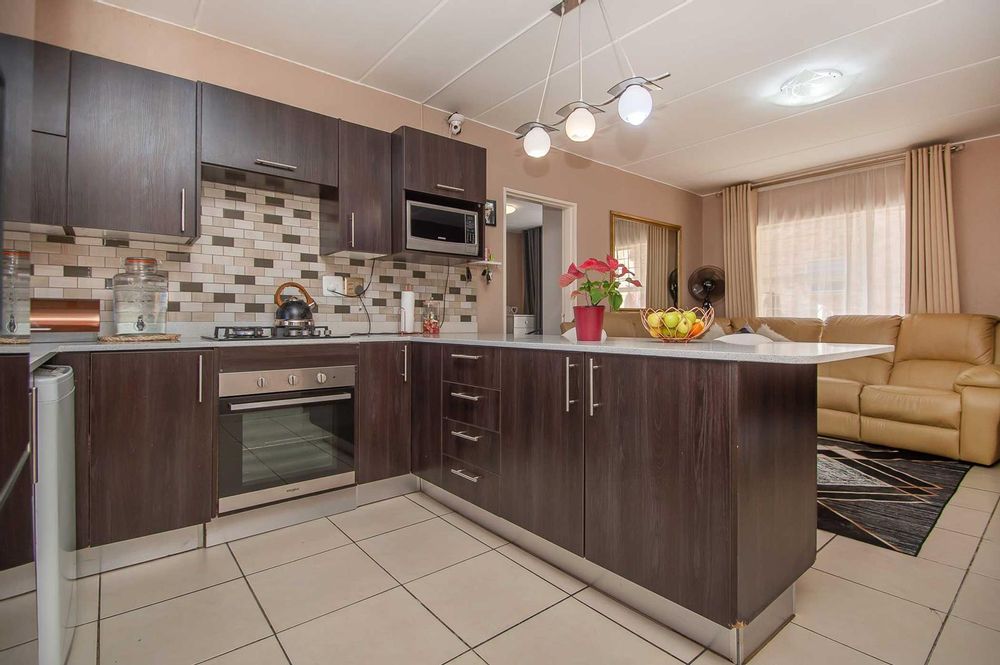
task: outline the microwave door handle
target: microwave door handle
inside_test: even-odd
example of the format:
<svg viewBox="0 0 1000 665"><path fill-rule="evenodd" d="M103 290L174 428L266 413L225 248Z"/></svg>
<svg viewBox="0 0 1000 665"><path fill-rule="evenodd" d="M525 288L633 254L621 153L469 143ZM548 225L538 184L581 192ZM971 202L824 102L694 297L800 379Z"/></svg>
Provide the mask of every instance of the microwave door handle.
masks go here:
<svg viewBox="0 0 1000 665"><path fill-rule="evenodd" d="M251 402L234 404L230 405L230 410L235 412L266 408L310 404L315 404L328 403L337 401L348 400L352 398L351 393L340 393L331 395L315 397L307 397Z"/></svg>

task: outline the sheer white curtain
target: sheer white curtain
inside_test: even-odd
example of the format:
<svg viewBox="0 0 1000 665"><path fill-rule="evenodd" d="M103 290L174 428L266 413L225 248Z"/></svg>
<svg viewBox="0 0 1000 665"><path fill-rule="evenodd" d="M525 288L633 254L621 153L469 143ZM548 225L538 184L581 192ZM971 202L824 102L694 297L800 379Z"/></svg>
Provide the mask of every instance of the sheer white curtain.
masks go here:
<svg viewBox="0 0 1000 665"><path fill-rule="evenodd" d="M648 284L649 260L649 244L648 231L649 225L620 218L614 218L614 236L615 258L634 272L637 280L644 285ZM622 307L628 309L642 308L646 306L645 287L636 287L623 283L620 289L623 299Z"/></svg>
<svg viewBox="0 0 1000 665"><path fill-rule="evenodd" d="M903 314L905 309L906 229L904 165L900 162L758 190L756 259L757 267L757 312L759 316L825 317L836 314Z"/></svg>

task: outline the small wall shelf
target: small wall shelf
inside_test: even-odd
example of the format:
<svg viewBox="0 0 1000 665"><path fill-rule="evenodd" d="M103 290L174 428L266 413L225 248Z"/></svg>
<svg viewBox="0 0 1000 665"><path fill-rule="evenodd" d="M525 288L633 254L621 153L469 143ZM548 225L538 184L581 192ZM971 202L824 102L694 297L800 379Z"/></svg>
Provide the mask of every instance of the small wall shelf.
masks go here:
<svg viewBox="0 0 1000 665"><path fill-rule="evenodd" d="M465 265L470 266L481 266L486 267L501 268L504 264L500 261L473 261Z"/></svg>

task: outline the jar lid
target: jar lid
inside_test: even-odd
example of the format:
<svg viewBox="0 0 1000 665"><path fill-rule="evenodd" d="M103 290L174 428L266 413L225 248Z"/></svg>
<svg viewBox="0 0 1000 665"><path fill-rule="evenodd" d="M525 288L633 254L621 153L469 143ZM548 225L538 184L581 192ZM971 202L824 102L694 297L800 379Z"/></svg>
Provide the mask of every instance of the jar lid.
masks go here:
<svg viewBox="0 0 1000 665"><path fill-rule="evenodd" d="M5 249L7 250L2 250L2 255L5 257L11 257L21 259L26 259L30 258L30 252L21 250Z"/></svg>
<svg viewBox="0 0 1000 665"><path fill-rule="evenodd" d="M125 264L127 265L131 264L136 265L156 265L158 261L154 258L142 257L129 257L125 259Z"/></svg>

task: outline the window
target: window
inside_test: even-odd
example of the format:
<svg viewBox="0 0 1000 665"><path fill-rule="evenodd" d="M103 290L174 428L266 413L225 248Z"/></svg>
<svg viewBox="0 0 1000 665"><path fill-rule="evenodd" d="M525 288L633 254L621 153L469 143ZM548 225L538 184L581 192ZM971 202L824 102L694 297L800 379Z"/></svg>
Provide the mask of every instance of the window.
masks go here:
<svg viewBox="0 0 1000 665"><path fill-rule="evenodd" d="M758 316L814 317L823 318L838 314L903 314L905 306L905 205L903 164L896 163L759 190L757 200L756 259Z"/></svg>

